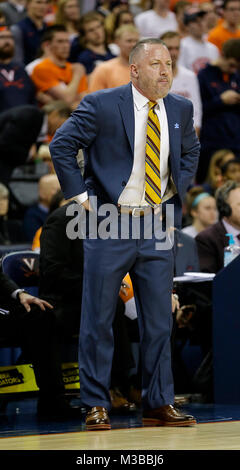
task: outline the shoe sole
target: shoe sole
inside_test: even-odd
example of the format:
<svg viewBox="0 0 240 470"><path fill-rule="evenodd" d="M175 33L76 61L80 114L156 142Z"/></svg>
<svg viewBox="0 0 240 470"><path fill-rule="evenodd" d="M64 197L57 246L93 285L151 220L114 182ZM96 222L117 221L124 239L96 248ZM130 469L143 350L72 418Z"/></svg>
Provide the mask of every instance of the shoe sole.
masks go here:
<svg viewBox="0 0 240 470"><path fill-rule="evenodd" d="M109 424L97 424L93 425L86 425L86 429L87 431L96 430L111 430L111 425Z"/></svg>
<svg viewBox="0 0 240 470"><path fill-rule="evenodd" d="M162 421L160 420L148 418L143 418L142 421L144 427L151 426L167 426L176 427L176 426L180 427L185 426L183 427L190 426L198 424L196 420L191 420L175 422Z"/></svg>

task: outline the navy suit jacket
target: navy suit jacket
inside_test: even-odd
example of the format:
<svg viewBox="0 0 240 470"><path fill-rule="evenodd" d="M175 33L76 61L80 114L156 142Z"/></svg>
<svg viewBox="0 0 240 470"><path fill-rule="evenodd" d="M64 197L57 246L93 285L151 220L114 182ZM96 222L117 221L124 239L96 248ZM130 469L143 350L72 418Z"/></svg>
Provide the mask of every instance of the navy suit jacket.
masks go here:
<svg viewBox="0 0 240 470"><path fill-rule="evenodd" d="M133 165L134 151L134 109L131 83L112 89L101 90L86 96L72 115L57 131L50 145L50 149L54 165L65 197L69 198L92 189L91 194L96 194L102 201L117 204L119 197L130 177ZM170 147L170 169L181 201L194 176L197 168L199 152L199 143L194 130L192 117L193 111L191 102L180 96L169 94L164 100L168 120ZM80 148L84 150L85 164L85 173L83 179L75 158Z"/></svg>

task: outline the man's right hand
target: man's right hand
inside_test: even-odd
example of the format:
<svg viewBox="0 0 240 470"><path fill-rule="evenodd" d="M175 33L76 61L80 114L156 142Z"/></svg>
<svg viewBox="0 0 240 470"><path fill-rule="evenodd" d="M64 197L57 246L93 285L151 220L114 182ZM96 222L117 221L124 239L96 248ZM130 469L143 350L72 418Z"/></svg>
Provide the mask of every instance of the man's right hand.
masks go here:
<svg viewBox="0 0 240 470"><path fill-rule="evenodd" d="M82 206L88 211L93 211L93 210L90 204L89 199L88 199L82 203Z"/></svg>

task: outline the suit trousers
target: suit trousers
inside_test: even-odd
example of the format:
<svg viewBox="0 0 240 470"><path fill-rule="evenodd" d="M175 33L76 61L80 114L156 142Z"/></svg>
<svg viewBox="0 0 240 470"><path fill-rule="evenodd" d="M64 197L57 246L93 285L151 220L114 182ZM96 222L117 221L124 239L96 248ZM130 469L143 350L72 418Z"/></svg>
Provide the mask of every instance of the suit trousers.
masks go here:
<svg viewBox="0 0 240 470"><path fill-rule="evenodd" d="M118 237L105 239L100 237L92 238L88 235L84 241L84 271L82 309L79 343L79 357L80 391L82 403L87 407L102 406L111 409L109 393L114 342L112 326L121 282L128 271L132 280L137 309L140 335L142 366L142 404L145 409L156 408L174 402L174 392L171 362L171 336L172 320L171 297L173 282L174 261L172 247L164 245L165 238L161 233L156 235L153 222L157 219L152 214L142 217L134 217L126 215L126 220L122 225L123 213L117 221L118 227ZM98 228L103 220L98 216ZM128 238L125 232L126 227L130 233ZM147 226L147 236L145 230Z"/></svg>

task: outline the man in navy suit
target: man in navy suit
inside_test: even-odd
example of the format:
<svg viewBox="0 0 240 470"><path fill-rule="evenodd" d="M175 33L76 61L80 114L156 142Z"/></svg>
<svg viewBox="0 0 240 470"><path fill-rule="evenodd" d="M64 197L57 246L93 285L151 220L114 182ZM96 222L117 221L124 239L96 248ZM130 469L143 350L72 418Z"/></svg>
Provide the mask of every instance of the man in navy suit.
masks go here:
<svg viewBox="0 0 240 470"><path fill-rule="evenodd" d="M138 313L142 360L142 393L143 421L145 425L191 425L197 422L192 416L182 414L174 408L174 389L172 376L170 339L172 326L171 299L174 263L172 246L164 244L165 239L161 231L154 231L167 214L167 203L174 206L175 226L181 225L181 201L196 171L199 153L199 145L193 126L191 101L168 94L172 81L171 59L167 47L160 39L146 39L137 43L130 56L131 83L125 86L96 92L85 97L69 119L56 133L50 148L57 175L66 198L74 197L86 210L87 223L96 211L98 228L102 227L104 207L113 207L117 216L117 234L108 238L100 235L94 237L88 230L84 243L84 255L85 263L79 356L81 399L89 409L86 419L86 429L111 429L108 413L110 409L109 389L113 348L112 324L118 294L122 279L128 271L132 280ZM161 142L159 148L160 162L161 204L149 205L145 198L145 151L149 101L154 101L161 131ZM75 157L81 147L84 151L85 171L82 177ZM129 229L129 236L119 236L121 223ZM139 224L139 234L134 234L131 228L137 220ZM93 207L91 195L97 196L97 209ZM158 211L163 211L161 219Z"/></svg>

